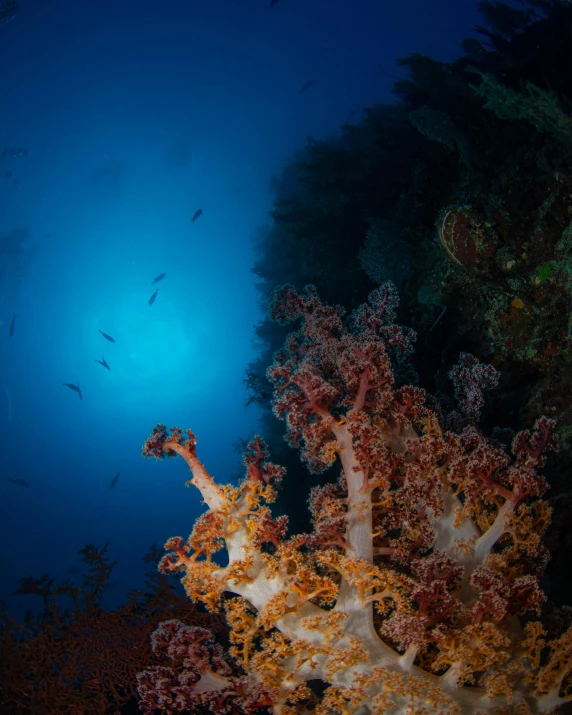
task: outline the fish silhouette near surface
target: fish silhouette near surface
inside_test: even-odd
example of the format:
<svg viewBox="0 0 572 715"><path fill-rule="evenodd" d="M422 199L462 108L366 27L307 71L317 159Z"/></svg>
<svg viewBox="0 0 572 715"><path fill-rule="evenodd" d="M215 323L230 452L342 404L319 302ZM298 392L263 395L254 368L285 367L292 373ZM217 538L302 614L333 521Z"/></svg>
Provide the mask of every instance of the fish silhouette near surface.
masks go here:
<svg viewBox="0 0 572 715"><path fill-rule="evenodd" d="M79 384L75 385L70 383L62 383L63 386L67 386L70 389L78 393L80 399L83 400L82 395Z"/></svg>
<svg viewBox="0 0 572 715"><path fill-rule="evenodd" d="M151 285L153 285L161 281L166 275L166 273L162 273L157 276L156 276Z"/></svg>
<svg viewBox="0 0 572 715"><path fill-rule="evenodd" d="M159 289L156 289L155 291L148 301L150 306L155 302L158 292Z"/></svg>
<svg viewBox="0 0 572 715"><path fill-rule="evenodd" d="M313 80L309 80L302 85L299 91L299 94L302 94L308 90L313 84Z"/></svg>
<svg viewBox="0 0 572 715"><path fill-rule="evenodd" d="M102 360L97 360L96 358L96 362L97 362L107 369L110 370L110 368L106 361L105 360L104 356L102 354Z"/></svg>
<svg viewBox="0 0 572 715"><path fill-rule="evenodd" d="M105 339L111 342L116 342L114 338L113 338L109 335L99 329L99 331Z"/></svg>
<svg viewBox="0 0 572 715"><path fill-rule="evenodd" d="M17 317L15 313L14 315L11 322L9 332L9 336L12 337L14 333L15 321L16 317Z"/></svg>
<svg viewBox="0 0 572 715"><path fill-rule="evenodd" d="M120 472L117 472L113 478L110 484L110 490L113 490L117 483L120 475Z"/></svg>
<svg viewBox="0 0 572 715"><path fill-rule="evenodd" d="M199 208L194 214L192 219L192 223L194 223L203 213L203 212L202 208Z"/></svg>
<svg viewBox="0 0 572 715"><path fill-rule="evenodd" d="M29 485L24 479L8 477L8 481L20 487L29 487Z"/></svg>

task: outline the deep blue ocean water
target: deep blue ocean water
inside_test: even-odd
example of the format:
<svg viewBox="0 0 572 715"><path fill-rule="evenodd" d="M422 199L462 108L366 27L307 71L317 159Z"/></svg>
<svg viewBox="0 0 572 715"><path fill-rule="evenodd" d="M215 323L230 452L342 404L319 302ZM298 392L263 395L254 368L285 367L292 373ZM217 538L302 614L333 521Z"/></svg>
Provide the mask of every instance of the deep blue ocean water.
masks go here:
<svg viewBox="0 0 572 715"><path fill-rule="evenodd" d="M199 457L220 481L234 481L241 471L233 443L257 430L257 409L245 407L244 369L254 355L251 330L262 314L255 287L253 243L273 204L273 181L309 136L323 138L338 133L341 123L359 119L363 107L390 100L393 78L404 76L395 59L416 52L449 61L478 20L475 2L408 0L278 0L271 9L267 0L81 0L21 0L15 17L0 27L0 232L0 597L18 618L35 600L11 595L21 577L46 573L59 578L75 578L76 552L87 543L106 544L118 565L104 605L112 607L123 601L128 590L143 586L144 552L174 534L187 535L201 509L198 492L184 488L188 470L180 460L157 464L140 457L141 445L156 422L192 428L199 438ZM80 395L62 383L80 385Z"/></svg>

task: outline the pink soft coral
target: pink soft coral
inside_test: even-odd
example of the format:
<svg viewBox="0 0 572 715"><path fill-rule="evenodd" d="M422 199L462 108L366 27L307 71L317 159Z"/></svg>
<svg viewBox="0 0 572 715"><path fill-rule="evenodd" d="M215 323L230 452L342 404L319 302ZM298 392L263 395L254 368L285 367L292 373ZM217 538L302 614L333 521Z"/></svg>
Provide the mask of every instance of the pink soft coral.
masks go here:
<svg viewBox="0 0 572 715"><path fill-rule="evenodd" d="M319 714L543 713L572 699L570 688L572 629L550 644L540 624L530 620L523 630L518 617L539 610L544 597L536 581L547 559L541 538L551 516L542 495L547 485L535 470L543 464L543 451L553 445L551 422L544 418L514 440L512 458L469 426L461 434L443 433L436 416L426 405L424 390L409 386L395 387L392 363L410 352L414 334L394 324L397 297L390 283L373 292L368 301L345 320L343 308L323 305L312 286L300 292L288 285L275 293L270 315L284 323L302 319L300 330L290 335L267 373L275 385L274 410L287 423L287 439L315 473L339 462L342 471L338 484L313 489L310 501L314 533L285 539L285 519L273 519L269 508L284 470L268 463L264 444L255 437L245 458L247 477L238 487L217 485L196 456L196 441L193 433L157 426L143 450L148 457L183 456L209 509L198 521L188 540L171 539L160 568L166 573L181 571L188 595L214 609L224 600L233 641L231 653L245 672L241 688L263 694L274 713L304 712L308 706ZM222 704L235 697L236 709L246 712L260 711L262 700L243 701L227 690ZM222 567L211 558L224 544L228 552L228 564ZM307 684L318 679L327 685L319 698ZM186 707L200 703L200 693L188 690Z"/></svg>

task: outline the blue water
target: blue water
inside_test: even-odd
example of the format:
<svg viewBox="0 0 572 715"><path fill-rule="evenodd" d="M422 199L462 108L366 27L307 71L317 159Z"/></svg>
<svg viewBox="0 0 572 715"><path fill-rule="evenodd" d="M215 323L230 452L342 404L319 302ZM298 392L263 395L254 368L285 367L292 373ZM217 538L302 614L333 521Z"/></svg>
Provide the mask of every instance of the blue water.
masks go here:
<svg viewBox="0 0 572 715"><path fill-rule="evenodd" d="M240 470L233 443L257 430L257 410L245 407L244 368L255 357L251 328L262 316L251 269L257 232L270 222L274 180L309 135L320 139L337 133L342 123L359 119L363 107L390 100L393 78L404 76L395 59L416 51L449 61L478 20L475 1L279 0L270 10L268 0L142 0L21 0L15 19L0 26L0 149L8 152L0 170L0 597L18 617L35 599L11 595L21 577L49 573L63 579L77 563L76 552L88 542L101 546L109 540L109 554L119 562L104 605L119 605L129 590L143 585L145 550L175 534L187 535L201 509L198 492L183 487L188 473L181 459L159 464L140 458L141 445L156 422L193 428L199 439L199 456L221 482L236 480ZM83 400L62 383L80 384ZM154 287L150 282L163 271L168 275ZM118 470L121 476L112 492L109 484ZM154 305L147 304L156 286L160 288ZM104 339L98 329L114 337L115 344ZM96 362L105 356L110 372ZM204 214L190 223L197 208Z"/></svg>

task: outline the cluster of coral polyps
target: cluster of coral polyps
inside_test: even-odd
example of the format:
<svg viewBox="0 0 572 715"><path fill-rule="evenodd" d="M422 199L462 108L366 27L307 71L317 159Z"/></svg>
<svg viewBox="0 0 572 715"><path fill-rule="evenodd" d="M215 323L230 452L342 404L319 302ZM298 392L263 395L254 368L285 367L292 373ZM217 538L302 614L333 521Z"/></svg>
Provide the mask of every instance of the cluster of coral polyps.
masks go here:
<svg viewBox="0 0 572 715"><path fill-rule="evenodd" d="M550 642L535 616L545 599L537 580L547 559L541 540L551 514L542 497L547 485L536 470L544 465L544 451L552 446L552 423L544 418L515 438L510 456L471 425L456 433L442 431L437 416L426 406L424 390L409 386L395 387L392 366L410 351L414 334L394 324L397 297L390 283L371 293L369 300L346 319L342 308L323 305L312 286L299 292L289 285L275 292L270 315L284 324L301 318L301 327L289 336L268 373L275 386L274 411L287 424L287 439L315 473L337 462L342 469L338 483L312 489L310 498L313 532L288 538L286 517L273 518L269 508L285 470L270 463L263 441L254 437L244 457L246 477L238 486L219 486L197 458L194 433L157 426L143 448L147 457L183 456L193 474L189 482L200 490L208 511L197 520L189 539L170 538L160 568L165 573L182 572L187 595L213 609L224 604L233 639L228 655L206 637L172 621L156 633L154 648L166 658L164 666L147 669L138 678L143 707L170 712L203 707L217 713L409 714L543 713L571 700L572 628ZM224 546L229 557L226 567L212 558Z"/></svg>

